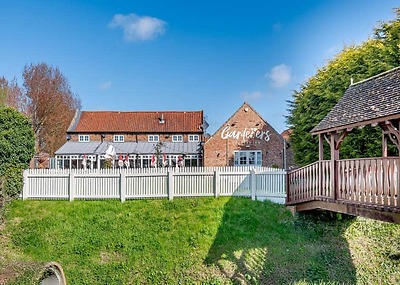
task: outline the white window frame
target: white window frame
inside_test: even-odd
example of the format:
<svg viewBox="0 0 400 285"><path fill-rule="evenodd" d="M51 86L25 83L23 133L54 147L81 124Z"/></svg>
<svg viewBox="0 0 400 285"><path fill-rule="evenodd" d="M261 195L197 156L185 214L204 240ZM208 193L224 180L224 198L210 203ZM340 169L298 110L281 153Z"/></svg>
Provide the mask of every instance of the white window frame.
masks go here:
<svg viewBox="0 0 400 285"><path fill-rule="evenodd" d="M240 151L235 151L234 154L234 165L237 166L261 166L262 164L262 151L260 150L242 150Z"/></svg>
<svg viewBox="0 0 400 285"><path fill-rule="evenodd" d="M113 142L124 142L124 135L114 135L113 140Z"/></svg>
<svg viewBox="0 0 400 285"><path fill-rule="evenodd" d="M78 135L78 141L81 142L90 142L90 135Z"/></svg>
<svg viewBox="0 0 400 285"><path fill-rule="evenodd" d="M159 142L159 135L148 135L148 142Z"/></svg>
<svg viewBox="0 0 400 285"><path fill-rule="evenodd" d="M189 135L189 142L199 142L200 136L198 135Z"/></svg>
<svg viewBox="0 0 400 285"><path fill-rule="evenodd" d="M172 142L183 142L183 135L172 135Z"/></svg>

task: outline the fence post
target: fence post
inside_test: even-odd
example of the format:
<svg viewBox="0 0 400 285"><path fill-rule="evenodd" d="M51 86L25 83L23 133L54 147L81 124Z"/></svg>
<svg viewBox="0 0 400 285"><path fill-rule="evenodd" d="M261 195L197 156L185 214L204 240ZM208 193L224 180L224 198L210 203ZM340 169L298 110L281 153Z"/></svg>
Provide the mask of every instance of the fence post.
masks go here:
<svg viewBox="0 0 400 285"><path fill-rule="evenodd" d="M28 198L28 170L24 170L23 175L23 184L22 199L25 200Z"/></svg>
<svg viewBox="0 0 400 285"><path fill-rule="evenodd" d="M285 199L285 203L288 204L290 200L291 188L290 190L291 175L291 171L289 170L287 170L285 174L285 182L286 184L284 188L285 188L285 192L286 196Z"/></svg>
<svg viewBox="0 0 400 285"><path fill-rule="evenodd" d="M74 170L71 169L69 175L69 201L72 202L74 200L75 192L74 174Z"/></svg>
<svg viewBox="0 0 400 285"><path fill-rule="evenodd" d="M174 190L174 180L173 173L172 171L168 171L168 198L169 200L173 200Z"/></svg>
<svg viewBox="0 0 400 285"><path fill-rule="evenodd" d="M250 183L251 199L254 201L256 198L256 178L255 171L256 170L252 169L250 171Z"/></svg>
<svg viewBox="0 0 400 285"><path fill-rule="evenodd" d="M123 169L120 173L120 184L119 182L120 190L120 196L121 202L125 202L126 198L126 175L124 170Z"/></svg>
<svg viewBox="0 0 400 285"><path fill-rule="evenodd" d="M216 199L219 195L220 189L220 174L218 170L215 170L214 173L214 181L213 185L214 189L213 188L214 196Z"/></svg>

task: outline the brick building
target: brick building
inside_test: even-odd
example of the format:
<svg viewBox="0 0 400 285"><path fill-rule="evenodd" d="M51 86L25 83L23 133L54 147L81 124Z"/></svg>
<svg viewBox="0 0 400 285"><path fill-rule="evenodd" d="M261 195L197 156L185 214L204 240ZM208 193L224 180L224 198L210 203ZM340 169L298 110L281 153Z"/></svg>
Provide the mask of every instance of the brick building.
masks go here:
<svg viewBox="0 0 400 285"><path fill-rule="evenodd" d="M56 151L56 163L58 168L103 168L108 152L114 156L113 163L121 167L131 167L144 168L154 166L202 166L202 143L204 139L204 132L203 128L207 125L203 117L203 111L185 111L133 112L87 111L77 111L67 132L67 141L61 148Z"/></svg>
<svg viewBox="0 0 400 285"><path fill-rule="evenodd" d="M285 139L269 124L247 103L245 102L204 144L204 166L231 166L248 165L287 168L293 165L291 151L289 145Z"/></svg>

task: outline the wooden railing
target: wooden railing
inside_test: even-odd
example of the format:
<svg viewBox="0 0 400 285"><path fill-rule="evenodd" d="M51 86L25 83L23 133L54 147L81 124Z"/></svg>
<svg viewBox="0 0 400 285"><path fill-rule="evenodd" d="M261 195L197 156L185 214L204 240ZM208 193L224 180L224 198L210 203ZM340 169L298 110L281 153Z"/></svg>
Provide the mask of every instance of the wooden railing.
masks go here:
<svg viewBox="0 0 400 285"><path fill-rule="evenodd" d="M331 166L330 161L319 161L303 167L290 172L287 176L288 181L287 182L288 187L287 194L287 204L292 204L314 200L317 197L331 197Z"/></svg>
<svg viewBox="0 0 400 285"><path fill-rule="evenodd" d="M348 159L335 161L334 170L332 171L332 161L320 161L298 169L288 173L287 179L287 204L290 205L315 200L328 199L357 204L388 207L399 207L399 158L364 158L360 159Z"/></svg>
<svg viewBox="0 0 400 285"><path fill-rule="evenodd" d="M337 161L337 199L340 200L352 201L356 203L399 207L399 175L398 171L399 167L399 158L367 158L365 159L355 159L341 160Z"/></svg>

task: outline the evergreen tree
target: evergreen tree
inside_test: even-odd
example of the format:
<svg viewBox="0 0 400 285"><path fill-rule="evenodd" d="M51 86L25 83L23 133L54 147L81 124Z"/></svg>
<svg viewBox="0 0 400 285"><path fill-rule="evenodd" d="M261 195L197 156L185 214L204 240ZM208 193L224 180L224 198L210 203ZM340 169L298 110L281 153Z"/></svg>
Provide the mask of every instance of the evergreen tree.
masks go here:
<svg viewBox="0 0 400 285"><path fill-rule="evenodd" d="M318 137L312 137L310 132L325 116L339 100L349 86L352 79L357 82L386 71L399 65L400 61L400 9L396 9L396 19L386 23L382 23L375 31L374 38L370 39L359 45L347 46L325 66L317 70L316 74L308 79L306 83L301 85L299 90L294 91L293 100L289 101L289 114L287 118L287 123L293 130L291 137L291 142L294 152L295 161L301 166L318 160ZM340 150L340 158L376 157L381 155L381 128L364 127L349 134L344 141ZM325 150L325 158L329 157L329 148L326 143Z"/></svg>

